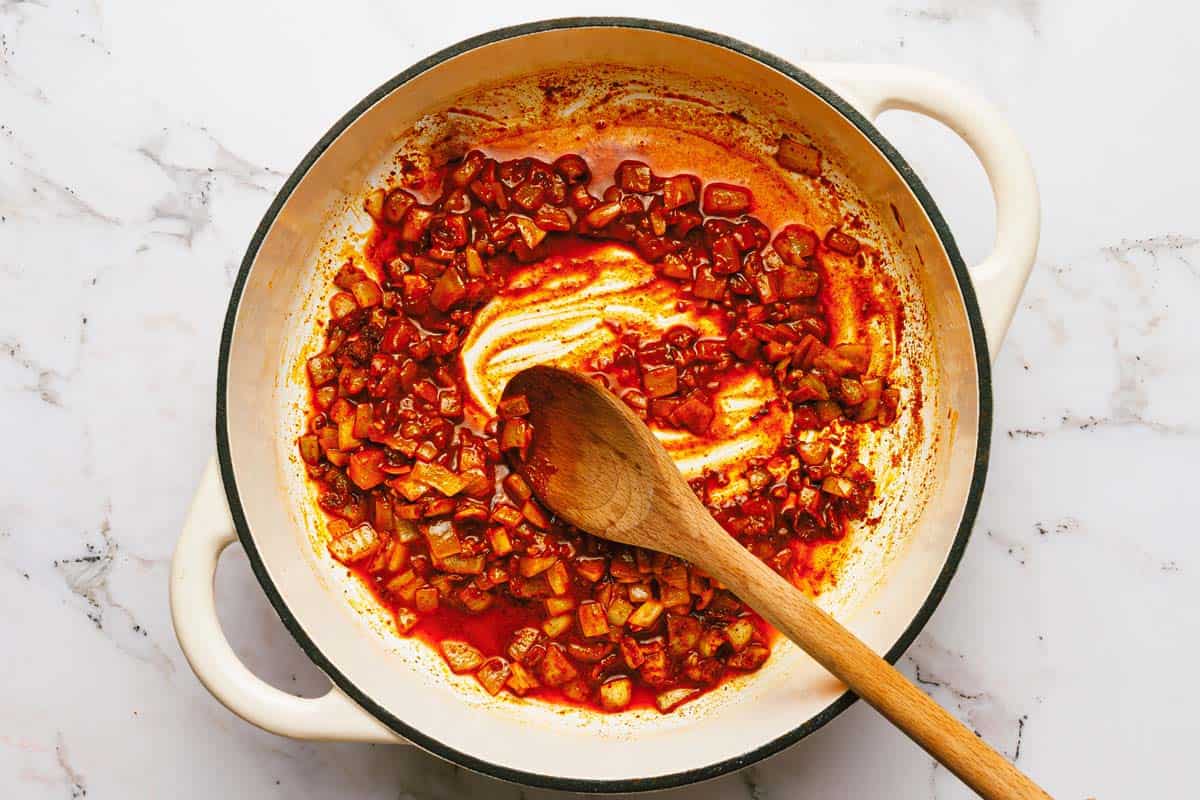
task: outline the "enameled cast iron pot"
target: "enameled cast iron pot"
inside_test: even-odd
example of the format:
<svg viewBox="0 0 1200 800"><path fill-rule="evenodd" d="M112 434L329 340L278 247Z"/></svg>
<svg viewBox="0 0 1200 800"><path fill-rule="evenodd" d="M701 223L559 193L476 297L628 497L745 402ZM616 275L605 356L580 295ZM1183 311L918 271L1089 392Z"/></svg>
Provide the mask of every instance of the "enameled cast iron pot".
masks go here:
<svg viewBox="0 0 1200 800"><path fill-rule="evenodd" d="M1030 164L1016 137L991 107L949 81L902 67L813 64L801 69L747 45L704 31L639 19L560 19L509 28L467 40L414 65L365 98L319 141L290 176L251 241L235 284L221 343L216 407L218 456L205 474L174 558L171 590L174 623L182 648L203 684L233 712L268 731L299 738L414 744L465 767L524 784L582 791L637 791L683 785L739 769L800 740L844 710L854 699L795 648L781 643L765 669L665 716L643 710L608 716L485 695L471 680L452 676L426 645L396 636L362 590L321 551L314 505L293 445L303 422L303 357L329 293L328 244L363 221L360 205L363 188L380 178L399 147L415 154L516 130L536 143L539 130L639 115L768 159L775 139L757 134L793 124L823 150L828 178L858 204L903 293L907 313L897 367L923 395L922 406L878 443L878 460L898 454L900 465L881 490L880 522L855 543L859 553L823 603L892 663L913 640L942 597L966 544L984 483L991 425L989 353L995 355L1034 259L1039 229L1038 196ZM938 210L921 182L870 120L894 107L929 115L954 129L978 155L992 184L998 214L993 254L968 271ZM335 685L324 697L303 700L273 688L249 672L226 643L215 614L212 579L221 550L238 539L284 625ZM567 104L556 97L564 84L582 90ZM587 103L588 86L607 93Z"/></svg>

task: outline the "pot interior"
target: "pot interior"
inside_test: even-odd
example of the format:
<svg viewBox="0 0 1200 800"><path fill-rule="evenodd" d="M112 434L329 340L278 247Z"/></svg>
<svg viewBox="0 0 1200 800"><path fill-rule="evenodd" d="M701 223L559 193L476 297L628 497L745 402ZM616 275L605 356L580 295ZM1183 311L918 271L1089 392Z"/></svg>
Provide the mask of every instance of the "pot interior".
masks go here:
<svg viewBox="0 0 1200 800"><path fill-rule="evenodd" d="M830 561L837 578L819 600L879 653L892 649L922 612L955 548L975 471L980 402L975 350L966 305L945 247L921 203L893 165L858 127L813 89L739 51L678 33L626 27L595 26L545 30L503 38L451 56L386 92L317 151L257 245L238 303L226 364L227 479L245 516L244 540L293 618L288 624L340 685L396 729L433 751L503 777L582 788L647 788L670 776L742 766L818 725L844 689L792 645L781 641L763 670L724 686L668 716L645 710L608 715L485 694L471 678L454 676L424 643L399 637L368 593L324 551L325 532L293 443L304 425L305 363L326 310L333 272L362 246L370 221L360 209L365 191L392 176L421 171L476 146L494 155L581 153L602 176L623 157L642 157L661 175L695 171L705 179L768 185L757 213L769 226L800 221L822 230L852 212L864 223L861 235L882 253L868 278L893 284L903 304L865 320L852 307L833 311L834 323L890 353L893 380L903 387L902 415L892 427L864 435L865 460L880 474L873 526L857 526ZM782 132L812 141L823 153L825 182L818 184L779 169L771 156Z"/></svg>

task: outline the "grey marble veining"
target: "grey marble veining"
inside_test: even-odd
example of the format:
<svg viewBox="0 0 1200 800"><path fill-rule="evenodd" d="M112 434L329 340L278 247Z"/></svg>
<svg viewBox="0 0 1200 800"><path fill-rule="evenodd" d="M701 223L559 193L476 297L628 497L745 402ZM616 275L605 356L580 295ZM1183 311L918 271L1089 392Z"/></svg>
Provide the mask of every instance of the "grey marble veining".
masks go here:
<svg viewBox="0 0 1200 800"><path fill-rule="evenodd" d="M0 442L0 644L0 795L16 798L244 797L267 798L544 798L555 794L500 784L407 748L293 742L261 732L227 713L196 681L175 643L165 600L168 559L200 470L211 453L216 343L233 276L252 231L287 173L332 122L374 86L433 50L498 25L583 11L658 16L731 34L792 60L891 61L930 67L975 87L1002 107L1030 149L1044 194L1041 256L995 370L995 429L987 490L970 547L943 604L900 665L931 694L1061 797L1182 797L1193 791L1184 768L1200 735L1200 701L1188 690L1199 653L1200 493L1193 487L1200 432L1200 249L1197 50L1190 38L1200 13L1183 5L1032 0L930 0L774 8L764 3L608 4L602 9L547 3L417 6L373 0L305 6L213 0L203 4L0 0ZM802 744L741 773L673 794L691 798L860 797L963 798L967 790L860 704ZM887 114L880 123L926 180L971 261L985 256L993 230L991 202L979 168L947 130L902 114ZM315 696L328 685L282 629L236 547L222 560L217 595L230 640L252 669L280 687Z"/></svg>

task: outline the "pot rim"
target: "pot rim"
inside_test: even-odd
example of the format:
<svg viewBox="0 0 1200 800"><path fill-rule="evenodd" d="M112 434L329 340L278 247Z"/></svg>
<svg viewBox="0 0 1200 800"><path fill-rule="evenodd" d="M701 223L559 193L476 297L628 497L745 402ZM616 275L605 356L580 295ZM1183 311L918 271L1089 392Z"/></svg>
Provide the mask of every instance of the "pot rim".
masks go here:
<svg viewBox="0 0 1200 800"><path fill-rule="evenodd" d="M819 729L851 706L858 698L848 690L820 712L793 729L738 756L696 768L645 779L577 779L513 769L449 747L393 715L350 681L313 641L289 609L267 571L256 546L242 506L231 459L227 413L228 371L234 328L245 284L261 245L287 199L332 142L374 104L401 85L448 60L473 49L515 37L549 31L591 27L640 29L686 37L734 51L785 75L816 94L849 121L874 144L895 169L921 205L945 249L963 299L975 350L979 423L973 472L959 527L938 577L911 623L883 657L893 665L915 640L941 601L965 551L982 496L988 464L992 422L991 370L983 323L970 276L947 223L919 177L873 123L829 87L791 63L737 39L698 28L650 19L623 17L565 17L503 27L462 40L423 59L379 86L340 118L307 153L286 180L257 227L239 267L224 320L219 351L216 399L216 439L221 478L236 531L253 571L278 616L308 657L353 701L406 740L442 758L488 776L533 787L589 793L617 793L662 790L709 780L754 764L793 745Z"/></svg>

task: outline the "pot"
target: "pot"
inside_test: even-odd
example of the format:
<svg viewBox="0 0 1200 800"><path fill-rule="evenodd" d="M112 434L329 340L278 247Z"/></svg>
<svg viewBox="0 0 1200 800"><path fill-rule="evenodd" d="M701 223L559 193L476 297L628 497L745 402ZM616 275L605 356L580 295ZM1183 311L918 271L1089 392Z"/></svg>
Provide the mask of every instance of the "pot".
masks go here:
<svg viewBox="0 0 1200 800"><path fill-rule="evenodd" d="M828 189L858 209L903 300L903 323L890 333L894 370L922 400L873 444L872 465L886 470L876 524L853 534L853 556L820 602L891 663L903 653L937 606L964 550L984 484L991 426L990 367L1035 257L1039 226L1037 190L1028 159L1013 133L990 106L948 80L903 67L810 64L802 69L740 42L707 32L640 19L561 19L503 29L462 42L415 65L372 93L334 125L291 174L251 241L233 291L221 343L216 411L218 454L201 483L175 554L171 583L172 615L181 646L200 680L227 708L266 730L295 738L414 744L469 769L523 784L579 791L621 792L664 788L704 780L751 764L813 733L854 701L843 687L787 642L779 644L766 667L665 716L646 709L608 715L485 694L471 679L452 675L427 645L397 635L364 588L333 563L321 545L317 512L293 444L304 423L304 358L328 299L339 246L364 230L360 193L390 169L418 168L483 140L496 149L544 146L587 123L592 134L575 147L591 159L638 147L630 132L677 131L683 150L720 145L733 155L705 179L728 179L768 158L780 129L806 136L824 152ZM994 188L998 235L992 255L968 271L933 200L904 160L870 121L893 107L927 114L959 132L980 159ZM300 699L267 685L241 664L222 634L215 611L212 580L221 550L240 539L259 582L290 632L335 685L323 698Z"/></svg>

